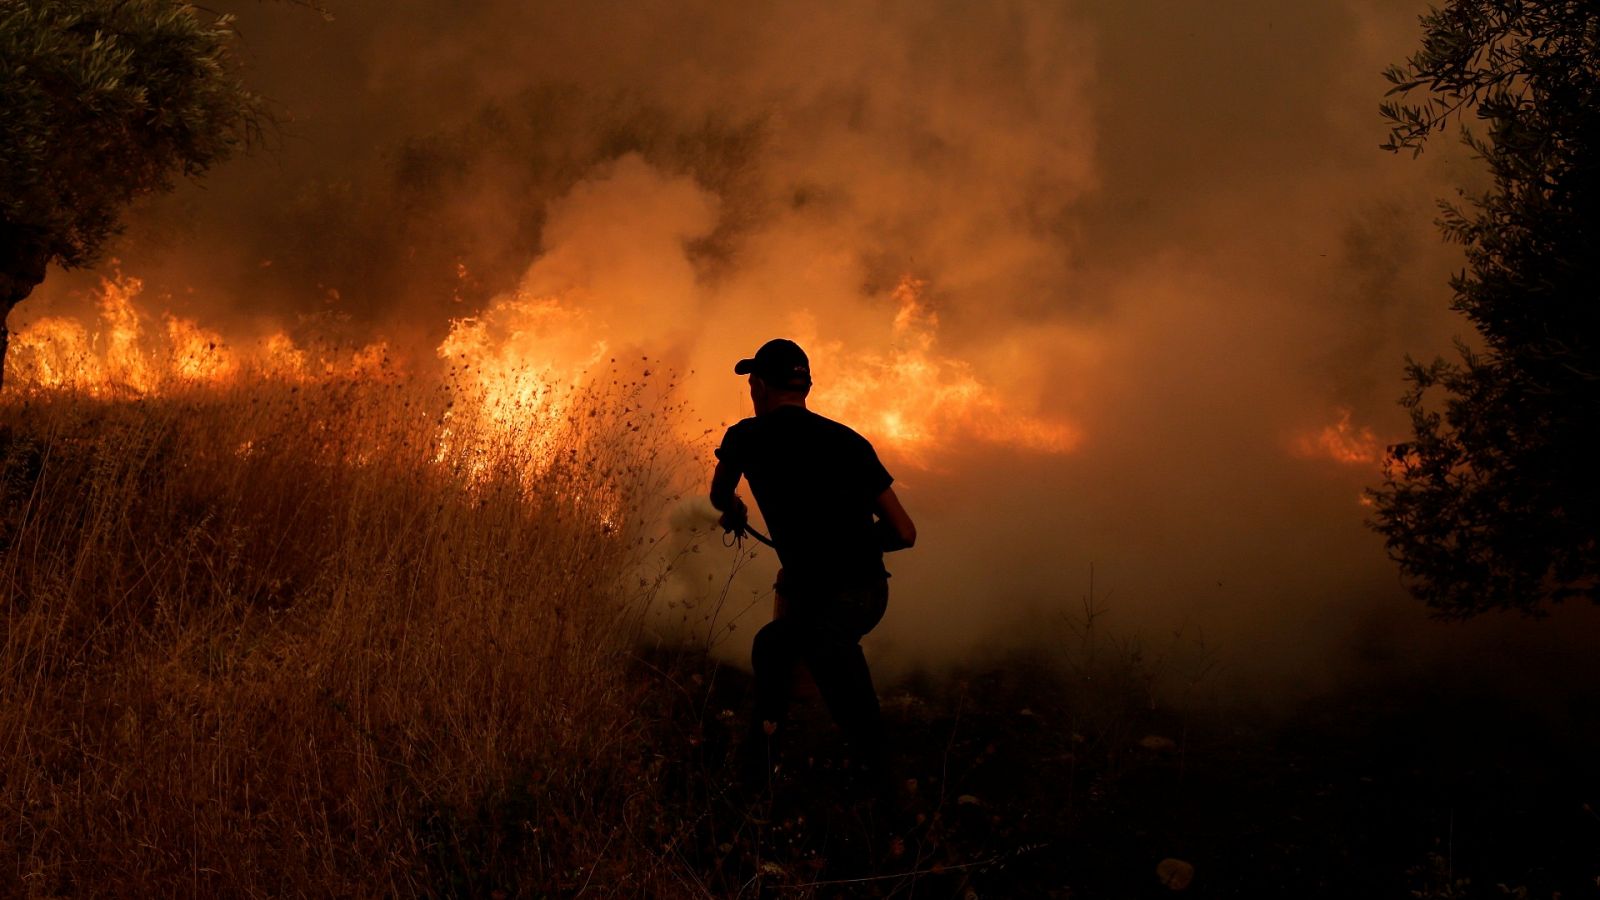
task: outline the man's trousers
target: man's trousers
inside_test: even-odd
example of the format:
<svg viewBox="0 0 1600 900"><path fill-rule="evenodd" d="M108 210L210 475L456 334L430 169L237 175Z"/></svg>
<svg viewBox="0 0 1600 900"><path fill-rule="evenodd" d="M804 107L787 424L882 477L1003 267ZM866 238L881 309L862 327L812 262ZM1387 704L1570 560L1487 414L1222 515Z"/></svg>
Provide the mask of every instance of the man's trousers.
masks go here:
<svg viewBox="0 0 1600 900"><path fill-rule="evenodd" d="M785 727L794 670L804 662L829 711L849 739L860 762L870 769L883 770L883 739L879 703L859 640L880 622L886 608L888 590L886 578L869 579L851 585L822 588L796 588L783 582L780 575L781 614L757 633L752 652L756 697L745 750L747 764L769 775L776 744Z"/></svg>

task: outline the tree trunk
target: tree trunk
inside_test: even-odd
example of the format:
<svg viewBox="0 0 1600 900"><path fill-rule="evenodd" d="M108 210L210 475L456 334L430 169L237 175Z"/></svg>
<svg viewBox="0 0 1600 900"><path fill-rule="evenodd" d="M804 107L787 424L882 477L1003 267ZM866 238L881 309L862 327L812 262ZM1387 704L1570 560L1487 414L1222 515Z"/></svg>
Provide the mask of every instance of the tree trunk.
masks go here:
<svg viewBox="0 0 1600 900"><path fill-rule="evenodd" d="M47 246L34 230L0 221L0 385L3 385L5 359L9 343L8 316L13 307L27 297L44 278L49 256Z"/></svg>

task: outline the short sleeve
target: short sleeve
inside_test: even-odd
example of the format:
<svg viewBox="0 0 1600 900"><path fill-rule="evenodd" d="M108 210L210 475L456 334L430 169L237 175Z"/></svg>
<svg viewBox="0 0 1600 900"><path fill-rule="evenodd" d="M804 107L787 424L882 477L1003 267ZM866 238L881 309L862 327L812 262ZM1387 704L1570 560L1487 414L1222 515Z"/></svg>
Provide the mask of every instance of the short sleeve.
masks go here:
<svg viewBox="0 0 1600 900"><path fill-rule="evenodd" d="M720 445L714 452L718 460L731 466L742 473L745 468L745 462L743 448L744 442L741 436L741 430L738 423L727 429Z"/></svg>
<svg viewBox="0 0 1600 900"><path fill-rule="evenodd" d="M880 461L872 445L863 438L860 443L861 453L861 471L867 495L872 498L876 498L891 487L894 479Z"/></svg>

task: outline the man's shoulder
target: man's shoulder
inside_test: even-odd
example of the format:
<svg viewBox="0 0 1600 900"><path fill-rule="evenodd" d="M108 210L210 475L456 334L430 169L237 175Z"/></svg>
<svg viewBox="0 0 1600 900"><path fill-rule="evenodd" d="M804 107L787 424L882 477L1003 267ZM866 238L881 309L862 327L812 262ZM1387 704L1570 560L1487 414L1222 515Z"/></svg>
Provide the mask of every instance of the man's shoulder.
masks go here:
<svg viewBox="0 0 1600 900"><path fill-rule="evenodd" d="M748 445L752 433L755 426L755 418L745 418L727 427L715 454L718 459L728 462L734 462L747 451L742 448Z"/></svg>
<svg viewBox="0 0 1600 900"><path fill-rule="evenodd" d="M758 420L754 417L747 417L738 421L727 427L726 432L728 434L742 433L747 432L756 427Z"/></svg>
<svg viewBox="0 0 1600 900"><path fill-rule="evenodd" d="M866 438L850 427L843 423L811 411L806 410L814 421L813 427L845 442L865 444L870 446L870 442Z"/></svg>
<svg viewBox="0 0 1600 900"><path fill-rule="evenodd" d="M762 435L781 441L796 440L808 442L817 441L836 446L853 446L871 448L870 441L847 425L803 407L790 406L781 408L763 416L745 418L728 427L724 439L725 445L731 441L737 443L750 439L763 440Z"/></svg>

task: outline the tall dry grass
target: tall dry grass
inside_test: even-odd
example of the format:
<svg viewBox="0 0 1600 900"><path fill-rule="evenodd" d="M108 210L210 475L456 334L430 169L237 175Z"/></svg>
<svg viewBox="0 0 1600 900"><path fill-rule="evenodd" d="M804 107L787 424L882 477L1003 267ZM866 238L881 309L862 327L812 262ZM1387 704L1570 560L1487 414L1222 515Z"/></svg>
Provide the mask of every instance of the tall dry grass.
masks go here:
<svg viewBox="0 0 1600 900"><path fill-rule="evenodd" d="M633 833L655 817L651 763L622 661L652 594L650 530L673 479L671 411L650 383L614 384L522 416L523 428L480 428L460 414L459 397L438 386L384 379L299 385L260 382L132 400L7 391L0 413L0 895L399 895L525 893L679 894L679 870Z"/></svg>

